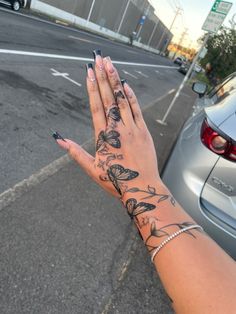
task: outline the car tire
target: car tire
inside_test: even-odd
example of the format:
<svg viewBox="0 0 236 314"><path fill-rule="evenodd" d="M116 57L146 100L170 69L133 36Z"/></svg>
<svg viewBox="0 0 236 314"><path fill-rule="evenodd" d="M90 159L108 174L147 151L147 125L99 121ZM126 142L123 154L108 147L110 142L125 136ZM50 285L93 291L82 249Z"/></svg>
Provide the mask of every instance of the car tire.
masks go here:
<svg viewBox="0 0 236 314"><path fill-rule="evenodd" d="M20 2L17 0L15 0L12 5L12 9L15 11L19 11L20 7Z"/></svg>

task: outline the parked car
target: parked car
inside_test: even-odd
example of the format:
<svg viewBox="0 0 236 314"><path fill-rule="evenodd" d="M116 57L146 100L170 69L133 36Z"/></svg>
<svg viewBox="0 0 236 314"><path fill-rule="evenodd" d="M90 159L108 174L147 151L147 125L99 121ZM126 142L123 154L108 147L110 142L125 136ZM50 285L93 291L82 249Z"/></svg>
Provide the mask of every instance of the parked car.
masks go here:
<svg viewBox="0 0 236 314"><path fill-rule="evenodd" d="M187 73L190 67L190 64L186 62L183 62L180 66L178 70L180 73L185 74Z"/></svg>
<svg viewBox="0 0 236 314"><path fill-rule="evenodd" d="M182 57L177 57L174 61L174 63L180 65L184 62L186 61L186 59Z"/></svg>
<svg viewBox="0 0 236 314"><path fill-rule="evenodd" d="M183 207L205 230L219 245L236 260L236 71L206 95L205 95L207 87L205 83L198 82L193 84L192 89L200 95L195 105L195 110L193 115L185 124L180 134L164 169L162 175L164 181L171 191L176 199Z"/></svg>
<svg viewBox="0 0 236 314"><path fill-rule="evenodd" d="M0 5L5 5L3 6L9 7L13 10L15 11L19 11L20 8L25 6L26 2L25 0L0 0Z"/></svg>

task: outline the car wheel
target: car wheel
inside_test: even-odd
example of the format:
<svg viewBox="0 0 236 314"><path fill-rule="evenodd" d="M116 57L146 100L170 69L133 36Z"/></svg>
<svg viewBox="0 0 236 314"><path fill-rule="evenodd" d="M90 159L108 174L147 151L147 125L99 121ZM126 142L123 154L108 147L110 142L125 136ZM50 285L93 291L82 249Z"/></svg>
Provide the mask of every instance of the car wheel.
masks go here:
<svg viewBox="0 0 236 314"><path fill-rule="evenodd" d="M12 5L12 9L15 11L19 11L20 7L20 2L17 0L15 1L14 1Z"/></svg>

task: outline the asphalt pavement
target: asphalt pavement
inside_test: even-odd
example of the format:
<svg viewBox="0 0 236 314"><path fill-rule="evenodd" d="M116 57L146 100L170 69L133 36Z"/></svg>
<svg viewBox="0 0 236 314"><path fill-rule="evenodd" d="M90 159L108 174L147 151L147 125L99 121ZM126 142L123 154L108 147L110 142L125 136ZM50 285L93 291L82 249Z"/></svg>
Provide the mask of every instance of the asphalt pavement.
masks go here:
<svg viewBox="0 0 236 314"><path fill-rule="evenodd" d="M156 144L160 171L162 169L180 129L192 110L194 96L189 87L184 89L167 119L167 126L159 125L156 120L163 117L176 89L183 77L174 67L170 60L87 33L33 19L4 10L0 10L0 80L1 84L0 109L1 114L0 125L1 134L0 145L0 241L1 256L0 261L0 301L1 313L71 313L172 313L169 302L143 244L137 235L135 228L118 201L106 194L83 173L81 169L65 155L51 139L50 128L60 131L65 136L75 139L89 151L94 152L93 134L85 85L85 76L84 65L92 57L91 50L100 47L105 55L109 55L116 61L119 72L130 82L137 94L147 123Z"/></svg>

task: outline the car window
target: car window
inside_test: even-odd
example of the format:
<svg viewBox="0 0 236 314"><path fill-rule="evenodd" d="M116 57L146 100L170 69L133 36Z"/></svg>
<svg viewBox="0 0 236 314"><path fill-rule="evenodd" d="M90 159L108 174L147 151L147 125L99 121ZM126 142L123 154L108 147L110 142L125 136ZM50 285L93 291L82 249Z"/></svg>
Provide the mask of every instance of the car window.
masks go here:
<svg viewBox="0 0 236 314"><path fill-rule="evenodd" d="M209 96L214 104L215 104L221 101L231 94L236 92L236 76L235 76L228 78L222 83L216 86L214 89L210 91L208 96Z"/></svg>

